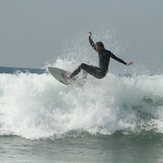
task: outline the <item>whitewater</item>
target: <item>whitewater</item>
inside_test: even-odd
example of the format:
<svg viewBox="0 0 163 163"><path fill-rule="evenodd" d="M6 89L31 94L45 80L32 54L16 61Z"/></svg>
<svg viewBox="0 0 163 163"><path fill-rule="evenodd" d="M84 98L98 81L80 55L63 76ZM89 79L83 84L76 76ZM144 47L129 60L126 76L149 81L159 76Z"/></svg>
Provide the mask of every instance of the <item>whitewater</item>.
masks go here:
<svg viewBox="0 0 163 163"><path fill-rule="evenodd" d="M9 135L13 135L28 139L43 139L63 136L68 133L73 132L87 132L93 135L99 134L106 135L111 135L117 132L121 132L124 134L139 134L143 132L148 132L163 133L163 75L140 75L136 76L128 75L116 75L109 72L105 79L100 80L96 79L91 76L88 77L86 84L82 87L70 86L66 86L56 80L48 73L39 74L23 73L19 72L14 74L0 74L0 136Z"/></svg>

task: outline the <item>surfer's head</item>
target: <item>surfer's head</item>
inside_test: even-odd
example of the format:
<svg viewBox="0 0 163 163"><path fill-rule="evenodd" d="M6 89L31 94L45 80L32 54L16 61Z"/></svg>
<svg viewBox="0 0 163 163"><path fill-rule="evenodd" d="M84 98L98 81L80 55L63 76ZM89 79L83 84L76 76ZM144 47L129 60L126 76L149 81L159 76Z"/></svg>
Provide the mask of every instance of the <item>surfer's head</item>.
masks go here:
<svg viewBox="0 0 163 163"><path fill-rule="evenodd" d="M95 47L96 45L96 50L99 54L104 48L104 45L100 40L99 42L96 42Z"/></svg>

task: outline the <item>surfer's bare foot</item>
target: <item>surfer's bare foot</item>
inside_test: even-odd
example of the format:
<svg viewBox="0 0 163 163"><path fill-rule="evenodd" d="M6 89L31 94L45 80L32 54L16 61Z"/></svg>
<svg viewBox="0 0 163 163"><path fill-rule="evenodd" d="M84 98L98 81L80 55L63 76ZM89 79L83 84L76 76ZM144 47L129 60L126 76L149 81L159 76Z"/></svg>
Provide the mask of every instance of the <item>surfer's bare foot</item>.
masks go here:
<svg viewBox="0 0 163 163"><path fill-rule="evenodd" d="M66 80L70 80L70 76L68 76L64 73L62 71L62 75Z"/></svg>

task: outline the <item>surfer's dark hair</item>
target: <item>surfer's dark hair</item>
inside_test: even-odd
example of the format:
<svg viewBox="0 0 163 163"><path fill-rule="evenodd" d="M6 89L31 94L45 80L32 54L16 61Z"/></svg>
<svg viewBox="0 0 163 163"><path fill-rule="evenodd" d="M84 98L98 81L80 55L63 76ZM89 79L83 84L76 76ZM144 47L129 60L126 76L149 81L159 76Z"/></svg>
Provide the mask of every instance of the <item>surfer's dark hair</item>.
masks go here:
<svg viewBox="0 0 163 163"><path fill-rule="evenodd" d="M104 44L100 41L98 42L96 42L96 46L98 46L102 48L104 48Z"/></svg>

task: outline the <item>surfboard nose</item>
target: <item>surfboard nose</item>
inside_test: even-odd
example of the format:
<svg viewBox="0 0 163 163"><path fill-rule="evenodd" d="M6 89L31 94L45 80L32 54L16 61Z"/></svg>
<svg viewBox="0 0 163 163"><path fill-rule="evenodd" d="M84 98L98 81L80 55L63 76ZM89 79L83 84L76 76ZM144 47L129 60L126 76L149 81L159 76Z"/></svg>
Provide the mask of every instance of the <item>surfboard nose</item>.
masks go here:
<svg viewBox="0 0 163 163"><path fill-rule="evenodd" d="M48 67L48 70L51 71L52 71L53 67Z"/></svg>

